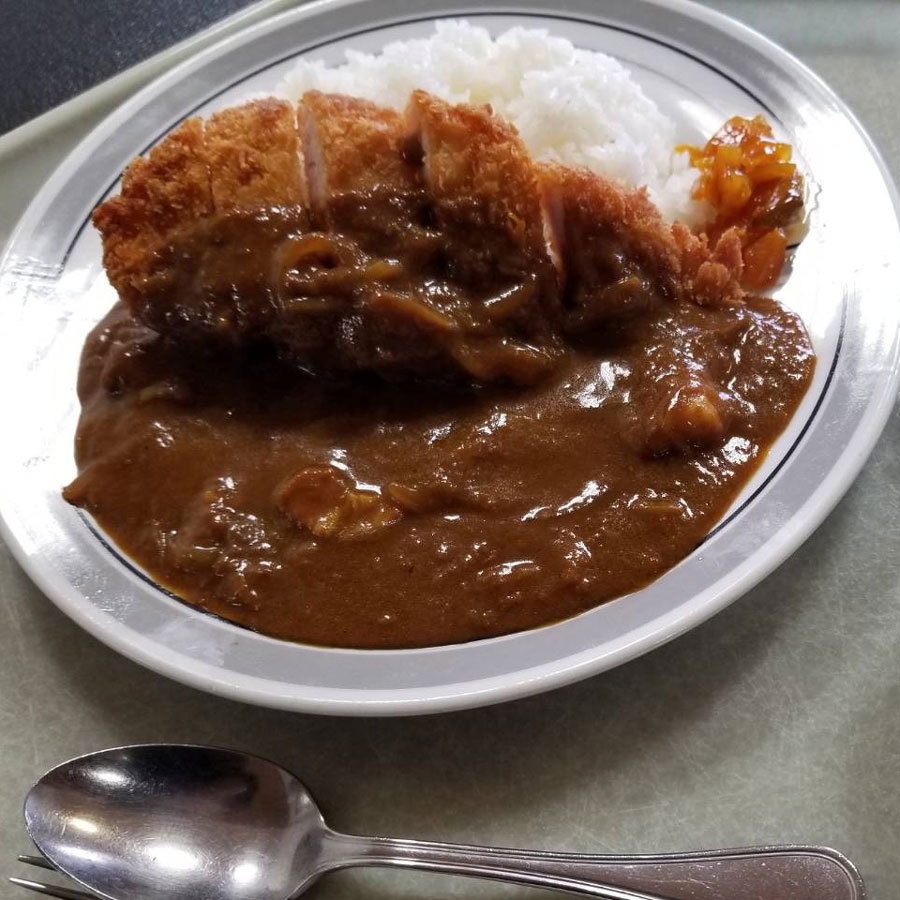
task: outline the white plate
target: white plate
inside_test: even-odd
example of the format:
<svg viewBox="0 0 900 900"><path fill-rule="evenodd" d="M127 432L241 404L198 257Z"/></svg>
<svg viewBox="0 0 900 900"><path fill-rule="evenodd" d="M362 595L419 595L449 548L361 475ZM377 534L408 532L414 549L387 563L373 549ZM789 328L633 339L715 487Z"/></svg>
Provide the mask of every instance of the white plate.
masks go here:
<svg viewBox="0 0 900 900"><path fill-rule="evenodd" d="M857 474L885 423L897 392L900 325L898 197L877 154L856 120L828 88L786 52L732 20L691 4L666 0L561 0L552 6L535 0L502 0L470 7L441 0L401 0L390 5L356 0L324 0L250 27L172 70L127 102L83 141L44 186L13 234L0 267L0 420L6 424L0 448L0 502L5 538L29 574L63 611L105 643L156 671L214 693L268 706L335 714L414 714L487 704L556 687L621 664L689 630L733 601L783 561L826 516ZM430 33L434 18L464 15L497 32L516 24L535 25L620 58L679 125L682 139L699 140L730 115L763 112L792 143L818 191L810 232L797 253L790 278L778 297L803 317L819 358L815 379L793 421L727 516L697 551L646 589L558 624L500 638L425 650L369 651L313 648L264 637L209 616L170 598L98 536L81 515L62 501L59 490L75 473L71 444L79 411L74 388L80 347L88 331L115 299L101 269L99 240L87 221L92 208L113 189L121 169L186 116L232 104L248 93L269 92L299 54L339 62L346 47L377 51L390 39Z"/></svg>

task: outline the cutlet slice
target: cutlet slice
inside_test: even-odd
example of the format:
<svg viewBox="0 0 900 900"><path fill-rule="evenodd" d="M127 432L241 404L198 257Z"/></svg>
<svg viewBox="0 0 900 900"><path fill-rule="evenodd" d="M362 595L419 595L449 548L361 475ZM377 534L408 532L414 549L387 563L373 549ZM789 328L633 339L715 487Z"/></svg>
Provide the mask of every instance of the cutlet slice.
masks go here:
<svg viewBox="0 0 900 900"><path fill-rule="evenodd" d="M263 334L280 309L280 285L276 255L284 241L307 230L296 132L292 106L270 98L216 114L205 125L198 119L188 120L143 159L135 159L124 175L121 195L104 203L93 216L103 239L104 262L111 282L141 322L162 333L218 342L242 343Z"/></svg>
<svg viewBox="0 0 900 900"><path fill-rule="evenodd" d="M274 98L266 98L215 113L205 124L205 155L210 174L213 201L217 212L243 211L251 212L273 207L300 207L304 205L304 188L299 153L300 149L291 104Z"/></svg>
<svg viewBox="0 0 900 900"><path fill-rule="evenodd" d="M160 264L158 254L173 232L212 213L213 201L203 144L203 127L200 119L194 118L185 121L149 153L148 157L134 159L124 172L121 193L99 205L91 217L103 240L103 263L110 281L125 302L134 303L140 298L144 282Z"/></svg>
<svg viewBox="0 0 900 900"><path fill-rule="evenodd" d="M573 169L557 165L541 165L539 171L551 227L566 276L563 298L564 327L571 332L588 331L603 323L636 315L678 295L680 288L681 253L671 231L643 190L626 189L583 168Z"/></svg>
<svg viewBox="0 0 900 900"><path fill-rule="evenodd" d="M311 205L315 212L327 217L329 200L336 195L351 192L359 193L386 188L394 192L418 192L421 188L419 165L411 163L405 151L406 130L404 117L398 112L355 97L310 91L301 98L297 113L303 148Z"/></svg>
<svg viewBox="0 0 900 900"><path fill-rule="evenodd" d="M421 90L413 93L406 111L411 130L419 139L423 153L425 181L433 199L435 222L452 242L447 263L454 277L473 284L497 283L521 278L530 273L553 273L544 230L541 192L534 166L514 127L493 116L489 107L451 105Z"/></svg>
<svg viewBox="0 0 900 900"><path fill-rule="evenodd" d="M298 126L301 137L311 212L315 223L322 229L352 235L366 251L379 255L403 258L416 244L427 200L422 183L420 162L412 160L407 155L405 118L395 111L358 98L312 91L303 94L297 110Z"/></svg>
<svg viewBox="0 0 900 900"><path fill-rule="evenodd" d="M359 98L311 91L302 96L296 113L301 138L313 225L352 243L365 257L365 278L355 280L352 302L334 333L337 354L351 367L376 370L388 374L405 371L439 372L449 365L442 345L453 322L428 298L421 295L439 237L426 227L428 198L421 178L421 160L409 158L405 118L398 112Z"/></svg>

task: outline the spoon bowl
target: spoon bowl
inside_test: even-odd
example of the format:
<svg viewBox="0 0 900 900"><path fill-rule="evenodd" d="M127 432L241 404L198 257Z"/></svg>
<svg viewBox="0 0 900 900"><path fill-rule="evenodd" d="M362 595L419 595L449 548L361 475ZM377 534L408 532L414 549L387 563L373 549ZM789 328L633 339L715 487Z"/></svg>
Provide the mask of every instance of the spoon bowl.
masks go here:
<svg viewBox="0 0 900 900"><path fill-rule="evenodd" d="M60 869L96 893L117 900L124 897L145 900L189 900L212 897L240 900L282 900L304 889L319 874L327 828L314 800L298 779L274 763L243 753L195 746L149 745L122 748L81 757L52 770L35 785L25 803L25 825L42 852Z"/></svg>
<svg viewBox="0 0 900 900"><path fill-rule="evenodd" d="M851 861L829 848L785 846L658 855L604 856L480 847L341 834L329 829L309 792L295 776L270 761L236 751L186 745L143 745L106 750L76 758L51 770L34 785L25 802L25 824L34 843L53 865L99 896L116 900L289 900L302 892L321 875L342 867L372 865L425 870L513 882L611 900L788 900L864 900L865 888Z"/></svg>

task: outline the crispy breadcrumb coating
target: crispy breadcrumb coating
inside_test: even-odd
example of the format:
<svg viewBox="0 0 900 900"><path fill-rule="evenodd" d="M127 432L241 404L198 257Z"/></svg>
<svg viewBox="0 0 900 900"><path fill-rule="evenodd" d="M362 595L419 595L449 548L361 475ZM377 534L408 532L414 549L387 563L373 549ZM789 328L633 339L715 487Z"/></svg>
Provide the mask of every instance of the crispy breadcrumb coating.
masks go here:
<svg viewBox="0 0 900 900"><path fill-rule="evenodd" d="M92 219L103 240L103 263L110 281L127 303L140 291L144 280L153 271L157 253L172 232L212 214L213 205L208 166L204 153L202 121L197 117L187 120L149 152L147 157L136 157L124 172L120 194L104 202L94 211Z"/></svg>
<svg viewBox="0 0 900 900"><path fill-rule="evenodd" d="M216 113L205 123L204 144L215 207L218 212L299 205L303 203L303 181L299 158L299 143L294 123L293 107L286 102L268 98Z"/></svg>

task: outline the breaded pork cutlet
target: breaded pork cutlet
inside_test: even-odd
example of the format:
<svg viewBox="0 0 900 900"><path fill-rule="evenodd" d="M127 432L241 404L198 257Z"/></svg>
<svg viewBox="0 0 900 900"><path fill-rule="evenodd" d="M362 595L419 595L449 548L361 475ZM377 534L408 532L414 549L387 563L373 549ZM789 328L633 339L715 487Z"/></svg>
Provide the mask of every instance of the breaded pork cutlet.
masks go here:
<svg viewBox="0 0 900 900"><path fill-rule="evenodd" d="M338 264L333 290L339 295L340 319L331 323L332 353L340 367L377 371L387 376L410 371L437 374L449 367L441 341L454 324L415 296L411 281L421 280L427 249L422 226L427 203L419 162L405 155L406 124L402 114L362 99L310 90L299 100L297 115L313 227L326 234L324 258ZM329 272L312 272L312 283L330 285ZM339 273L355 267L361 277L348 280ZM300 276L299 282L308 290L311 281ZM312 238L317 246L323 239Z"/></svg>
<svg viewBox="0 0 900 900"><path fill-rule="evenodd" d="M229 347L265 340L292 363L316 370L365 370L391 377L432 376L527 383L541 377L561 350L562 337L586 336L610 322L634 317L669 300L689 299L706 305L740 300L740 240L727 232L714 249L682 227L668 228L643 192L623 189L586 170L533 164L514 128L483 107L451 104L416 90L404 115L361 99L307 92L296 112L289 103L269 98L217 113L205 123L191 118L124 173L122 192L94 211L110 280L139 321L162 334Z"/></svg>
<svg viewBox="0 0 900 900"><path fill-rule="evenodd" d="M273 249L309 229L299 143L292 104L271 97L215 113L204 125L204 145L216 215L208 231L192 235L179 248L185 255L179 303L185 305L194 297L197 316L193 323L213 332L218 340L236 344L267 337L280 320L282 308L281 280L275 273L280 263ZM297 336L304 347L309 346L310 338L305 333ZM250 257L256 264L247 265Z"/></svg>
<svg viewBox="0 0 900 900"><path fill-rule="evenodd" d="M636 315L677 296L681 264L680 253L671 231L643 190L625 189L585 169L542 164L539 169L550 229L554 235L565 273L563 300L563 325L567 331L575 333L590 331L603 323Z"/></svg>
<svg viewBox="0 0 900 900"><path fill-rule="evenodd" d="M545 196L545 210L565 274L562 321L564 329L571 334L589 332L608 323L637 316L666 301L684 298L703 305L728 305L739 301L746 295L740 284L742 269L741 240L736 229L728 229L711 249L705 236L697 237L681 224L669 227L643 189L627 189L584 168L571 168L558 165L540 165L539 175Z"/></svg>
<svg viewBox="0 0 900 900"><path fill-rule="evenodd" d="M525 300L513 311L518 314L538 293L532 284L535 269L524 257L517 266L513 242L490 250L491 277L484 276L485 241L491 242L493 221L484 219L484 210L475 210L476 218L452 216L443 196L428 183L431 166L449 166L449 160L432 159L422 147L434 147L438 156L458 154L466 143L440 149L442 127L436 120L457 109L433 98L420 97L424 112L405 117L365 100L313 91L301 97L298 114L313 221L319 228L353 239L363 251L400 263L407 275L396 280L386 268L383 276L358 287L356 302L336 332L342 354L358 366L388 373L394 370L447 372L459 367L474 374L527 380L533 376L534 362L545 365L546 354L510 341L503 326L481 325L484 305L502 291L518 290ZM462 216L469 216L459 205L464 189L474 204L493 202L499 229L505 237L509 231L508 219L486 183L453 186L445 178L442 182L453 195L450 201ZM487 164L497 142L511 143L518 154L522 146L506 129L490 125L482 130L478 164ZM494 158L505 158L507 168L531 166L523 150L512 163L509 150L501 146ZM480 120L491 120L482 109L473 113ZM535 204L532 212L540 228L540 210ZM490 331L490 335L472 335L472 330ZM544 324L539 315L529 325ZM436 122L430 123L428 105Z"/></svg>
<svg viewBox="0 0 900 900"><path fill-rule="evenodd" d="M553 327L558 301L558 278L545 234L542 195L535 167L514 127L494 116L489 106L452 105L423 91L414 91L406 108L411 144L419 144L426 187L431 198L433 227L442 235L441 264L448 277L468 290L473 300L467 312L472 324L465 341L451 345L451 353L466 373L477 380L533 381L546 372L558 350Z"/></svg>

